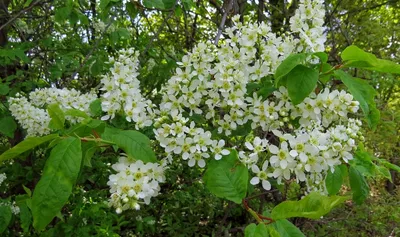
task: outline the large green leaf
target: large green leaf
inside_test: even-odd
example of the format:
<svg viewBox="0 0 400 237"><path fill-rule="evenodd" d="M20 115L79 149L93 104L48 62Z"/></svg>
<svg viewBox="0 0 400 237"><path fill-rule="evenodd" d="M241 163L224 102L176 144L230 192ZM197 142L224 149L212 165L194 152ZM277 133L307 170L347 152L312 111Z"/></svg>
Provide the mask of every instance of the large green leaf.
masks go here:
<svg viewBox="0 0 400 237"><path fill-rule="evenodd" d="M379 110L377 109L375 104L374 97L376 94L376 90L365 81L361 79L357 78L353 78L352 76L341 70L338 70L334 73L336 77L341 79L355 99L360 103L360 106L363 111L368 123L370 127L375 128L380 118Z"/></svg>
<svg viewBox="0 0 400 237"><path fill-rule="evenodd" d="M400 65L390 61L376 58L376 56L370 53L365 52L356 46L355 45L351 45L344 50L341 55L342 59L345 63L346 66L360 68L375 71L387 73L393 73L400 74Z"/></svg>
<svg viewBox="0 0 400 237"><path fill-rule="evenodd" d="M297 201L286 201L279 204L272 210L271 215L273 220L285 219L293 217L302 217L314 219L317 219L326 214L329 213L332 208L344 202L349 197L341 196L325 196L321 194L316 192L312 192L305 197L301 200Z"/></svg>
<svg viewBox="0 0 400 237"><path fill-rule="evenodd" d="M249 225L245 228L245 237L270 237L269 232L265 224L261 223L257 225L253 223Z"/></svg>
<svg viewBox="0 0 400 237"><path fill-rule="evenodd" d="M51 118L51 120L49 124L49 128L55 129L59 129L59 130L64 128L65 118L64 112L62 110L59 106L58 104L52 104L47 107L47 110Z"/></svg>
<svg viewBox="0 0 400 237"><path fill-rule="evenodd" d="M341 169L338 167L336 167L333 173L329 170L326 177L325 182L326 187L329 194L330 195L335 195L340 189L342 185L343 181L343 177Z"/></svg>
<svg viewBox="0 0 400 237"><path fill-rule="evenodd" d="M307 58L308 54L304 53L299 53L301 54L294 54L290 55L284 60L282 62L278 67L274 75L275 79L275 87L278 87L279 83L280 80L286 75L294 69L297 65L302 64L305 60Z"/></svg>
<svg viewBox="0 0 400 237"><path fill-rule="evenodd" d="M10 206L6 205L0 205L0 234L4 232L7 228L12 218L12 212Z"/></svg>
<svg viewBox="0 0 400 237"><path fill-rule="evenodd" d="M354 167L350 166L349 171L350 186L353 192L353 201L358 204L362 204L366 199L368 197L369 191L369 187L367 182L363 175Z"/></svg>
<svg viewBox="0 0 400 237"><path fill-rule="evenodd" d="M27 138L12 148L8 150L0 155L0 162L10 159L14 158L27 151L46 142L48 142L58 137L60 137L56 134L52 134L42 137L31 137Z"/></svg>
<svg viewBox="0 0 400 237"><path fill-rule="evenodd" d="M7 116L0 119L0 133L1 133L11 138L14 138L14 133L17 127L17 125L14 120L11 116Z"/></svg>
<svg viewBox="0 0 400 237"><path fill-rule="evenodd" d="M205 183L207 188L214 194L219 197L227 199L239 204L241 203L246 194L248 182L248 170L244 165L240 163L238 159L238 155L236 150L231 150L230 154L217 161L213 159L209 162L208 167L204 175L203 179Z"/></svg>
<svg viewBox="0 0 400 237"><path fill-rule="evenodd" d="M61 210L62 208L68 200L79 173L81 166L82 155L80 139L73 137L69 137L56 145L51 152L50 156L46 162L41 179L38 182L33 193L32 202L33 225L35 229L39 231L44 229Z"/></svg>
<svg viewBox="0 0 400 237"><path fill-rule="evenodd" d="M113 142L120 148L124 150L126 154L135 159L140 160L144 162L157 162L156 156L150 145L150 141L148 137L141 133L137 131L129 130L124 131L124 130L115 129L107 127L102 135L102 139Z"/></svg>
<svg viewBox="0 0 400 237"><path fill-rule="evenodd" d="M281 219L276 221L271 224L277 231L278 232L280 237L305 237L305 235L294 225L289 221L285 219Z"/></svg>
<svg viewBox="0 0 400 237"><path fill-rule="evenodd" d="M144 0L143 3L144 6L150 8L166 9L163 1L161 0Z"/></svg>
<svg viewBox="0 0 400 237"><path fill-rule="evenodd" d="M294 105L301 103L315 88L318 81L319 73L315 70L302 65L298 65L287 74L286 83L287 88L289 96Z"/></svg>

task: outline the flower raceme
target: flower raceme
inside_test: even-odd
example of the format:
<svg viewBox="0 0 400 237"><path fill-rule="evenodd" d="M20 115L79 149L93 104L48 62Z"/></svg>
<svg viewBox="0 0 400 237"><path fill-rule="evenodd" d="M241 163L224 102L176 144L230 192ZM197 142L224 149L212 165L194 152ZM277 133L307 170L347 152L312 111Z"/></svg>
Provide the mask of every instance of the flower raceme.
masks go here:
<svg viewBox="0 0 400 237"><path fill-rule="evenodd" d="M159 146L166 152L166 161L161 165L154 163L145 163L122 157L112 167L116 173L109 176L109 184L111 193L110 204L119 213L128 209L139 209L141 203L149 204L151 197L157 196L160 190L159 183L164 181L163 172L167 163L184 161L190 167L205 168L209 159L221 160L230 153L229 147L238 150L238 159L255 175L249 180L252 185L261 184L265 190L271 189L270 179L275 179L279 184L286 180L294 179L307 185L309 191L316 190L325 192L324 180L328 171L352 159L352 153L355 149L357 141L364 138L359 133L361 122L355 118L360 104L347 92L325 88L318 93L312 93L299 104L292 103L286 88L282 86L267 95L251 92L248 87L253 84L260 84L271 78L282 61L294 53L323 51L325 38L323 25L324 9L322 1L301 0L298 9L290 20L291 32L279 35L272 32L269 24L241 23L238 17L233 18L234 25L226 30L227 39L221 40L219 47L209 43L200 43L178 63L175 75L169 79L162 92L162 102L156 106L149 100L142 97L138 75L138 61L139 53L133 49L121 50L117 58L110 57L111 71L101 79L101 103L104 114L101 120L111 120L118 114L122 114L127 121L135 124L136 129L153 126L155 137ZM87 101L92 101L97 98L92 94L80 94L74 91L51 89L33 92L29 101L23 97L10 98L10 110L30 136L48 134L49 115L42 107L50 102L46 98L50 97L57 101L63 109L72 108L79 109L89 114ZM309 56L306 63L314 63L319 60ZM68 101L71 93L75 95L77 101Z"/></svg>

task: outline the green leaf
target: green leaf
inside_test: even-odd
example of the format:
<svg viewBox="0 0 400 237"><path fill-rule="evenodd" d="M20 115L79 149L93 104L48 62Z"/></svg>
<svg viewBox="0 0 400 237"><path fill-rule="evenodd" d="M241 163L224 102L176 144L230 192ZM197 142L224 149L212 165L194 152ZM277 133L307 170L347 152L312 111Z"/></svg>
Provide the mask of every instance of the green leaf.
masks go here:
<svg viewBox="0 0 400 237"><path fill-rule="evenodd" d="M144 0L143 3L144 6L150 8L166 9L162 0Z"/></svg>
<svg viewBox="0 0 400 237"><path fill-rule="evenodd" d="M100 58L97 58L95 62L90 66L90 72L94 75L92 76L96 76L98 75L102 72L104 63Z"/></svg>
<svg viewBox="0 0 400 237"><path fill-rule="evenodd" d="M270 236L266 226L265 224L261 223L257 225L253 223L249 225L245 228L245 237L268 237Z"/></svg>
<svg viewBox="0 0 400 237"><path fill-rule="evenodd" d="M350 186L353 192L353 201L358 204L362 204L366 199L368 197L369 191L369 187L367 182L362 174L354 167L350 166L349 170Z"/></svg>
<svg viewBox="0 0 400 237"><path fill-rule="evenodd" d="M258 90L257 95L261 96L264 100L265 99L273 93L276 89L273 85L273 83L267 81L262 84L260 89Z"/></svg>
<svg viewBox="0 0 400 237"><path fill-rule="evenodd" d="M99 117L102 113L101 100L99 99L94 100L89 106L91 114L95 117Z"/></svg>
<svg viewBox="0 0 400 237"><path fill-rule="evenodd" d="M21 226L24 232L25 233L29 232L29 228L32 223L32 216L31 212L28 207L26 203L26 202L23 203L18 205L20 209L20 213L19 213L21 224Z"/></svg>
<svg viewBox="0 0 400 237"><path fill-rule="evenodd" d="M364 176L371 176L369 177L375 176L375 165L372 161L373 157L369 152L365 151L364 147L360 144L357 149L352 160L349 163L355 168Z"/></svg>
<svg viewBox="0 0 400 237"><path fill-rule="evenodd" d="M329 170L326 177L325 182L326 187L329 194L330 195L335 195L339 191L341 187L343 182L343 178L341 170L339 167L336 167L333 173Z"/></svg>
<svg viewBox="0 0 400 237"><path fill-rule="evenodd" d="M345 66L349 67L353 67L365 69L375 71L387 73L393 73L400 74L400 65L395 63L388 60L378 59L375 55L366 52L354 45L351 45L344 50L341 55L342 59L345 63Z"/></svg>
<svg viewBox="0 0 400 237"><path fill-rule="evenodd" d="M383 166L376 166L376 169L380 174L391 182L393 182L392 179L392 177L389 169Z"/></svg>
<svg viewBox="0 0 400 237"><path fill-rule="evenodd" d="M52 220L62 208L68 200L79 173L82 159L81 143L79 139L74 137L68 137L55 146L52 150L50 156L46 162L41 179L38 182L33 193L32 202L33 225L36 230L39 231L43 230Z"/></svg>
<svg viewBox="0 0 400 237"><path fill-rule="evenodd" d="M287 74L286 84L288 91L289 96L292 102L296 105L302 102L315 88L318 80L319 74L317 71L302 65L298 65Z"/></svg>
<svg viewBox="0 0 400 237"><path fill-rule="evenodd" d="M285 201L279 204L272 210L271 215L272 219L277 220L281 219L285 219L293 217L302 217L314 219L317 219L326 214L330 212L332 208L344 202L349 197L341 196L325 196L316 192L312 192L301 200L297 201Z"/></svg>
<svg viewBox="0 0 400 237"><path fill-rule="evenodd" d="M90 116L89 116L84 112L80 110L76 109L68 109L69 110L65 111L65 114L63 115L67 116L78 117L88 119L86 118L90 118Z"/></svg>
<svg viewBox="0 0 400 237"><path fill-rule="evenodd" d="M254 233L256 229L257 225L253 223L249 224L251 225L246 226L245 230L244 231L245 237L249 237L254 236Z"/></svg>
<svg viewBox="0 0 400 237"><path fill-rule="evenodd" d="M146 163L147 162L157 162L156 156L150 145L150 141L148 137L138 131L128 130L125 131L117 129L114 129L107 127L102 135L103 139L113 142L120 148L124 150L127 155L137 160L141 160Z"/></svg>
<svg viewBox="0 0 400 237"><path fill-rule="evenodd" d="M312 56L315 56L319 58L322 64L323 63L327 63L328 59L328 55L324 52L317 52L312 54L314 55Z"/></svg>
<svg viewBox="0 0 400 237"><path fill-rule="evenodd" d="M306 59L308 55L309 54L303 53L299 53L301 54L294 54L290 55L284 60L282 62L278 67L276 70L274 77L275 77L275 87L278 87L280 79L282 78L290 72L298 65L303 63Z"/></svg>
<svg viewBox="0 0 400 237"><path fill-rule="evenodd" d="M379 162L386 167L390 169L395 170L395 171L400 172L400 167L389 162L385 160L381 159L379 159Z"/></svg>
<svg viewBox="0 0 400 237"><path fill-rule="evenodd" d="M59 106L58 104L50 104L52 105L48 105L47 110L51 119L50 123L49 124L49 128L53 129L60 130L64 128L65 118L64 112L62 110Z"/></svg>
<svg viewBox="0 0 400 237"><path fill-rule="evenodd" d="M83 163L85 166L92 167L91 163L91 159L97 150L98 148L96 143L94 142L86 142L82 144Z"/></svg>
<svg viewBox="0 0 400 237"><path fill-rule="evenodd" d="M232 149L229 155L225 156L220 160L215 160L213 159L209 162L208 167L204 175L203 179L207 188L214 194L219 197L228 199L236 203L240 204L245 197L247 189L248 182L248 170L243 164L239 162L238 157L237 151Z"/></svg>
<svg viewBox="0 0 400 237"><path fill-rule="evenodd" d="M27 0L24 5L24 8L28 7L32 2L34 0Z"/></svg>
<svg viewBox="0 0 400 237"><path fill-rule="evenodd" d="M14 120L11 116L7 116L0 119L0 125L1 123L0 129L0 133L1 133L11 138L14 138L14 133L17 128L17 125Z"/></svg>
<svg viewBox="0 0 400 237"><path fill-rule="evenodd" d="M294 225L289 221L285 219L281 219L276 221L271 224L277 231L278 232L280 237L305 237L305 235Z"/></svg>
<svg viewBox="0 0 400 237"><path fill-rule="evenodd" d="M337 77L341 79L355 99L360 103L360 106L363 111L368 123L371 128L375 129L379 120L380 114L379 116L379 111L376 107L375 100L374 102L374 97L376 93L375 89L371 86L364 80L358 78L354 78L345 72L341 70L336 70L334 74Z"/></svg>
<svg viewBox="0 0 400 237"><path fill-rule="evenodd" d="M0 84L0 95L7 95L10 90L9 86L6 84Z"/></svg>
<svg viewBox="0 0 400 237"><path fill-rule="evenodd" d="M27 151L46 142L48 142L58 137L60 137L56 134L52 134L42 137L30 137L21 142L12 148L8 150L0 155L0 162L10 159L14 158Z"/></svg>
<svg viewBox="0 0 400 237"><path fill-rule="evenodd" d="M6 205L0 205L0 234L4 232L7 228L12 218L12 212L10 206Z"/></svg>
<svg viewBox="0 0 400 237"><path fill-rule="evenodd" d="M131 35L129 31L125 28L119 28L117 31L119 35L120 38L123 39L130 39L131 37Z"/></svg>

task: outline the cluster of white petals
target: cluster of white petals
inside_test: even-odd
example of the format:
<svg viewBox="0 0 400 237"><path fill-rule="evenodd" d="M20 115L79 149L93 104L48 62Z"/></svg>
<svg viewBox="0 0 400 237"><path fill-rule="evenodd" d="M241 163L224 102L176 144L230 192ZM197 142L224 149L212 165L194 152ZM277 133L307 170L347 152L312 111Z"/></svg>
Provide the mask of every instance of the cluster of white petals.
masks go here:
<svg viewBox="0 0 400 237"><path fill-rule="evenodd" d="M7 177L5 173L1 173L0 176L0 185L5 181Z"/></svg>
<svg viewBox="0 0 400 237"><path fill-rule="evenodd" d="M51 132L50 128L48 127L51 119L49 115L45 109L38 108L34 106L30 103L26 97L17 94L16 97L12 97L8 100L9 104L9 109L12 115L16 119L23 129L25 129L28 137L31 136L40 136L48 134Z"/></svg>
<svg viewBox="0 0 400 237"><path fill-rule="evenodd" d="M9 206L11 210L11 211L14 215L18 215L20 212L20 208L17 206L15 201L13 202L0 202L0 206Z"/></svg>
<svg viewBox="0 0 400 237"><path fill-rule="evenodd" d="M319 52L324 51L324 44L326 40L326 36L324 33L326 27L323 27L325 14L324 5L323 7L324 2L321 0L300 0L299 8L297 9L295 14L290 20L290 25L292 33L300 33L300 40L305 42L301 45L305 45L307 51L315 52Z"/></svg>
<svg viewBox="0 0 400 237"><path fill-rule="evenodd" d="M326 89L319 93L311 93L301 104L293 105L285 88L281 87L269 96L261 96L256 93L249 95L248 86L270 80L276 69L285 58L293 53L323 51L325 39L323 24L324 12L322 1L305 1L300 1L299 8L290 20L292 32L279 36L272 32L268 24L239 23L235 17L233 27L226 29L226 33L229 37L218 47L210 43L200 43L192 51L183 57L175 74L168 82L164 91L158 117L154 125L156 138L171 160L178 158L188 161L189 166L197 165L202 168L206 165L205 159L214 156L216 160L229 153L228 147L237 148L240 160L256 175L250 180L253 185L261 183L264 189L271 189L270 179L276 179L279 184L284 180L294 179L300 182L306 182L308 188L324 191L323 181L328 170L334 170L335 166L352 159L351 153L356 148L356 139L363 139L359 132L361 121L350 118L358 111L359 103L353 100L353 96L344 91ZM239 130L250 126L253 131L249 134L240 134Z"/></svg>
<svg viewBox="0 0 400 237"><path fill-rule="evenodd" d="M44 88L33 91L29 94L29 98L32 104L37 107L44 107L48 105L57 103L64 112L70 109L76 109L86 113L87 115L91 115L90 109L90 105L93 101L97 99L97 95L93 92L87 93L82 93L74 89L70 89L62 88L64 89L50 88ZM70 116L66 116L67 120L74 124L75 123L80 122L81 118Z"/></svg>
<svg viewBox="0 0 400 237"><path fill-rule="evenodd" d="M8 101L10 105L9 108L11 112L23 129L27 130L27 136L42 136L50 133L49 123L51 119L47 110L45 109L47 105L54 104L58 104L63 111L70 109L76 109L86 113L88 115L90 115L89 104L98 98L95 93L88 93L84 94L74 89L42 88L44 89L37 89L29 94L29 100L25 97L19 94L15 97L11 97ZM80 121L81 118L70 116L66 116L66 120L70 121L73 124Z"/></svg>
<svg viewBox="0 0 400 237"><path fill-rule="evenodd" d="M110 58L110 63L113 64L109 74L105 75L101 80L102 86L101 90L105 92L101 97L102 101L102 110L107 114L101 118L103 120L113 119L118 112L125 115L128 122L135 122L136 129L137 129L152 125L152 119L154 115L152 102L143 97L140 88L140 82L136 77L140 74L137 72L138 66L138 60L139 52L132 49L128 49L126 50L121 50L120 49L118 59Z"/></svg>
<svg viewBox="0 0 400 237"><path fill-rule="evenodd" d="M136 161L130 161L126 156L121 156L116 164L112 165L112 167L117 173L109 176L108 184L110 187L111 196L109 201L109 205L115 208L117 213L130 209L139 210L142 203L149 204L151 197L155 197L159 194L160 188L159 184L165 181L164 171L166 167L163 165L149 162L145 164L140 160Z"/></svg>

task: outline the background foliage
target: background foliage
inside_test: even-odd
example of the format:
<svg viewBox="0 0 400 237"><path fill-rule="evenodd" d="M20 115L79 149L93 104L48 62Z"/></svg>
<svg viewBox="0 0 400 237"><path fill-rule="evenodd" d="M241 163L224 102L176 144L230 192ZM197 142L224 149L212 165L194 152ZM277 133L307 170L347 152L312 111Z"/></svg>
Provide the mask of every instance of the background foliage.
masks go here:
<svg viewBox="0 0 400 237"><path fill-rule="evenodd" d="M296 8L298 0L286 1L200 0L153 0L135 1L101 0L34 1L0 0L0 131L1 135L0 153L23 140L24 134L8 112L6 99L19 92L26 93L41 87L75 88L86 92L98 85L101 77L108 69L106 61L120 49L133 47L140 51L140 77L142 89L148 97L158 101L153 96L170 77L181 57L199 42L209 40L214 41L222 25L231 26L231 16L240 14L243 21L251 20L271 22L274 32L285 32L288 28L288 20ZM198 169L186 169L181 164L169 169L168 182L162 187L163 193L152 204L153 208L144 208L138 212L125 213L121 215L114 214L105 203L109 194L106 184L109 172L109 164L115 162L115 157L104 155L92 157L91 167L87 167L77 176L77 185L68 203L42 236L131 235L168 236L220 236L224 234L241 235L251 218L245 210L212 195L204 186L201 180L190 178L203 176ZM332 0L326 2L326 29L328 37L327 48L331 65L341 63L338 53L353 43L381 58L399 62L400 42L400 1ZM346 233L362 236L400 236L400 210L395 211L400 199L398 187L400 180L394 171L390 173L393 182L369 178L372 192L365 205L359 206L349 202L324 218L316 221L296 218L292 221L309 236L341 236ZM381 112L381 121L376 130L367 132L365 145L376 157L399 165L400 83L399 76L352 69L350 74L368 81L378 90L378 108ZM7 173L7 181L0 186L0 202L7 202L11 196L20 207L19 218L13 216L4 235L15 236L19 234L34 235L29 209L24 201L38 182L49 150L44 146L35 149L33 153L25 154L25 159L16 160L0 168L0 173ZM258 207L260 212L270 205L286 200L296 200L303 186L287 185L283 194L274 191L250 202L251 206ZM227 20L223 23L224 14Z"/></svg>

